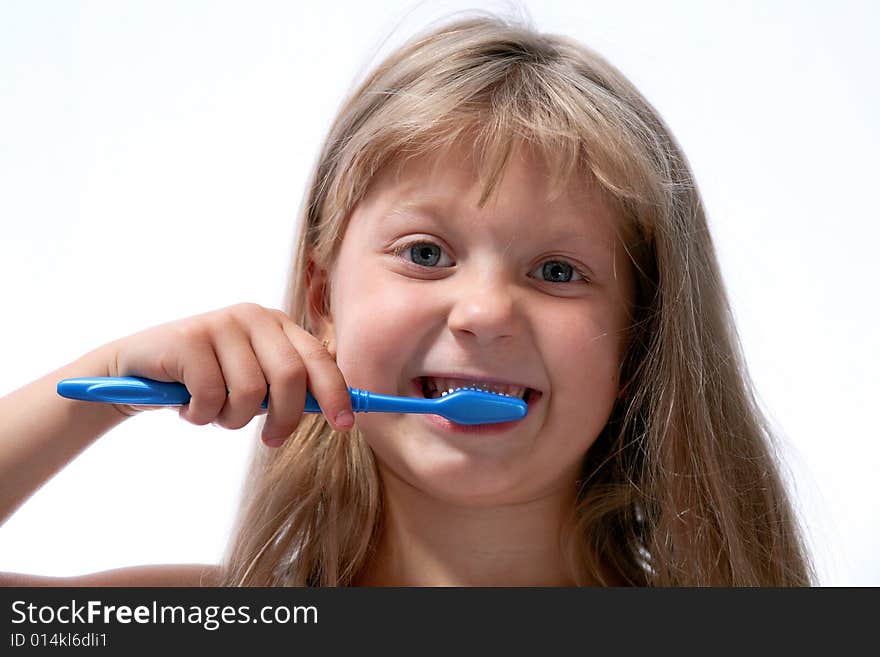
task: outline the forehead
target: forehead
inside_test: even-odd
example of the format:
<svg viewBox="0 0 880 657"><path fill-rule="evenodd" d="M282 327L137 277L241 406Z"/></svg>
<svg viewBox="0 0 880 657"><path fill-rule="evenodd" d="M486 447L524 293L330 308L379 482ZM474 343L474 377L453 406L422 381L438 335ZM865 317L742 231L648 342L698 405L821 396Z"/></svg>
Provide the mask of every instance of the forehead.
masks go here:
<svg viewBox="0 0 880 657"><path fill-rule="evenodd" d="M560 180L547 164L540 152L520 146L513 149L497 180L491 181L487 178L492 172L492 164L478 161L469 148L458 146L434 155L398 159L382 169L371 182L363 201L383 217L390 218L411 212L438 212L447 216L490 217L494 216L524 219L533 227L575 230L601 242L609 242L617 229L618 219L608 196L591 175L575 169L567 178ZM491 196L484 195L491 188Z"/></svg>

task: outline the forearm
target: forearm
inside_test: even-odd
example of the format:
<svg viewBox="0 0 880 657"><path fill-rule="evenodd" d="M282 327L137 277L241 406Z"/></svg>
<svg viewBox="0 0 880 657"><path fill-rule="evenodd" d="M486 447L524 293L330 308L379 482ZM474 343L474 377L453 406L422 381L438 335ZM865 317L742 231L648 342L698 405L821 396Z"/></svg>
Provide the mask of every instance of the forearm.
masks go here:
<svg viewBox="0 0 880 657"><path fill-rule="evenodd" d="M126 416L110 404L76 401L60 397L56 391L57 382L63 378L94 376L108 376L108 361L113 346L105 345L25 386L0 399L0 525L13 514L34 492L104 433L125 420Z"/></svg>

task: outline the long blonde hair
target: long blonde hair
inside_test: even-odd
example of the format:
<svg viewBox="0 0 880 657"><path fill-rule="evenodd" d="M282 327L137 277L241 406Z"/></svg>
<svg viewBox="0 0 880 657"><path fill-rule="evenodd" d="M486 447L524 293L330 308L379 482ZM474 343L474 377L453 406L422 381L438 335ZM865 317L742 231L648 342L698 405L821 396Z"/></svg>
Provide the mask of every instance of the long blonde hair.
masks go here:
<svg viewBox="0 0 880 657"><path fill-rule="evenodd" d="M815 578L795 514L785 488L771 430L757 403L747 371L694 177L679 146L655 110L619 71L595 52L566 37L540 33L528 26L482 12L438 25L398 48L362 81L343 104L318 158L302 210L302 220L284 310L308 330L306 287L309 262L329 270L352 212L381 168L420 155L435 154L467 138L478 156L484 185L481 204L491 195L518 140L536 146L550 165L556 190L576 176L597 181L620 217L619 233L637 278L637 295L621 370L622 390L608 423L584 459L577 504L564 540L576 582L610 581L642 586L734 585L751 586L811 585ZM235 527L222 566L224 586L351 585L367 565L382 527L382 486L370 448L356 429L346 434L334 432L320 414L308 414L281 450L255 449Z"/></svg>

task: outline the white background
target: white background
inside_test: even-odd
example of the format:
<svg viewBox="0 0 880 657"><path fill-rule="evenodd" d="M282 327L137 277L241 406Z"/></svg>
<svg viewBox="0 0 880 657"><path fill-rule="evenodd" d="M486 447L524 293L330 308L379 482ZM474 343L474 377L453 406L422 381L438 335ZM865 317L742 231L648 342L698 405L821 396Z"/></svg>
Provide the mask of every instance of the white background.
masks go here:
<svg viewBox="0 0 880 657"><path fill-rule="evenodd" d="M342 97L374 60L425 24L454 10L478 7L528 13L539 29L577 37L616 64L655 105L684 147L702 192L751 371L763 403L780 433L823 585L880 585L877 478L880 473L880 436L870 414L879 395L875 254L880 234L876 188L878 141L878 13L872 2L582 2L544 0L512 4L445 2L62 2L0 1L0 197L2 302L0 395L6 394L106 342L157 324L243 301L280 307L305 179ZM258 421L239 431L190 425L161 410L132 419L104 436L28 500L0 530L0 570L64 576L145 563L215 562L221 557Z"/></svg>

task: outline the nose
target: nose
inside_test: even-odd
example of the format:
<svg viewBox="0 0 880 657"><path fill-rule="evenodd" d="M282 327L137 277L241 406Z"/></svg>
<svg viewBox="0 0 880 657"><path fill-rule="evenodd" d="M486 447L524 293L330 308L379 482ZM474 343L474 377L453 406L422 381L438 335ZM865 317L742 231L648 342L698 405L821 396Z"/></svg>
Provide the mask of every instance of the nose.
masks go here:
<svg viewBox="0 0 880 657"><path fill-rule="evenodd" d="M461 280L453 292L455 296L448 317L447 323L450 330L456 337L465 337L475 341L482 346L486 346L498 340L517 336L521 329L521 319L518 314L515 293L509 281L505 282L501 277L479 276L466 281Z"/></svg>

